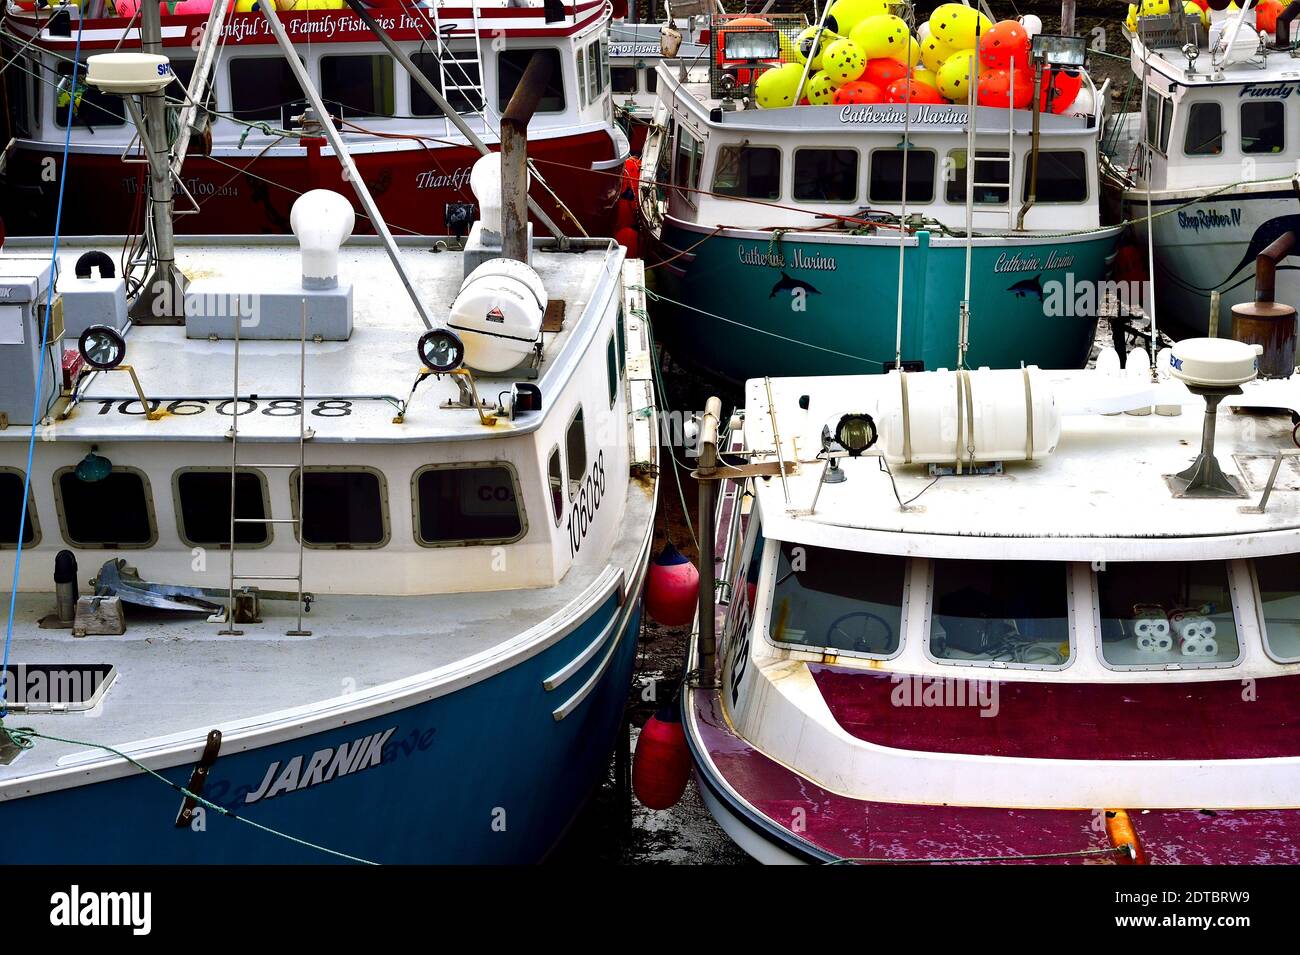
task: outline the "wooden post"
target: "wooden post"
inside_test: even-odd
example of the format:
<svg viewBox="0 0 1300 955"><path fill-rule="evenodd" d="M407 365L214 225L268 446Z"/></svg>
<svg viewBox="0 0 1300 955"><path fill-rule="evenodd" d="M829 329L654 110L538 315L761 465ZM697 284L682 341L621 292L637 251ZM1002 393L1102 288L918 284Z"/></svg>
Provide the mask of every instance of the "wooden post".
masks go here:
<svg viewBox="0 0 1300 955"><path fill-rule="evenodd" d="M1075 36L1075 24L1076 0L1062 0L1061 7L1061 34L1065 36Z"/></svg>
<svg viewBox="0 0 1300 955"><path fill-rule="evenodd" d="M551 74L552 60L540 53L534 52L502 116L500 125L502 188L502 256L524 262L528 261L528 202L527 127L538 106Z"/></svg>

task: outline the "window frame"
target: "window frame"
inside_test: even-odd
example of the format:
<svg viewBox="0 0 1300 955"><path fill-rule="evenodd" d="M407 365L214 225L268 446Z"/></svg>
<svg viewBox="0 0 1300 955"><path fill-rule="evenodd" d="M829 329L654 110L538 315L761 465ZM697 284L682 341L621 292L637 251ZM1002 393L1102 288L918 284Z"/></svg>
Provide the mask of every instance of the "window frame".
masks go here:
<svg viewBox="0 0 1300 955"><path fill-rule="evenodd" d="M569 418L563 433L564 439L563 467L567 483L567 499L570 504L576 501L590 462L590 455L588 454L586 420L582 403L576 405L574 412ZM572 427L579 417L582 417L583 457L583 467L579 469L580 477L575 480L569 450L569 434Z"/></svg>
<svg viewBox="0 0 1300 955"><path fill-rule="evenodd" d="M1227 131L1224 127L1224 112L1221 104L1218 100L1207 99L1190 102L1187 106L1183 135L1183 156L1195 159L1210 157L1222 157L1226 151ZM1203 107L1213 107L1217 111L1219 131L1218 135L1219 147L1218 152L1191 152L1188 148L1188 138L1192 130L1192 120L1193 114Z"/></svg>
<svg viewBox="0 0 1300 955"><path fill-rule="evenodd" d="M55 504L60 526L61 535L65 543L74 549L93 550L146 550L156 545L159 539L159 532L151 483L148 474L143 469L129 465L113 465L110 473L132 473L140 477L150 528L150 537L146 542L130 543L113 542L101 543L76 541L71 536L68 529L61 485L63 475L75 472L75 465L67 465L54 470L52 477Z"/></svg>
<svg viewBox="0 0 1300 955"><path fill-rule="evenodd" d="M804 145L793 148L790 167L791 185L791 201L803 204L836 204L857 205L862 187L862 150L856 146L833 146ZM852 152L855 156L855 166L853 178L854 194L850 199L800 199L797 193L797 168L800 154L807 152Z"/></svg>
<svg viewBox="0 0 1300 955"><path fill-rule="evenodd" d="M378 478L382 531L383 535L380 541L372 543L311 543L302 538L302 531L298 473L299 469L295 467L289 471L289 485L291 516L296 522L292 524L295 544L300 541L305 549L326 550L375 550L384 548L391 542L392 532L387 481L385 472L378 468L366 465L327 465L306 465L305 470L309 473L366 472L375 474Z"/></svg>
<svg viewBox="0 0 1300 955"><path fill-rule="evenodd" d="M1010 562L1030 562L1062 565L1064 572L1064 585L1066 593L1066 604L1065 613L1067 624L1069 653L1065 662L1060 664L1026 663L986 660L961 660L934 656L931 650L932 629L934 617L935 580L939 561L962 560L966 558L927 558L925 608L923 619L922 650L927 660L939 666L974 667L996 670L1026 670L1056 672L1064 671L1075 665L1080 656L1080 639L1077 631L1074 574L1074 562L1045 560L1015 561ZM1098 624L1095 637L1100 641L1100 629ZM1098 603L1093 600L1093 611L1097 613Z"/></svg>
<svg viewBox="0 0 1300 955"><path fill-rule="evenodd" d="M230 548L230 541L212 542L199 542L189 539L183 518L183 511L181 502L180 479L183 474L195 472L229 474L230 467L216 465L188 466L178 468L172 473L171 482L174 515L178 537L187 547L216 548L228 552ZM256 468L239 466L237 472L257 475L260 483L264 515L268 519L273 517L270 494L269 481L264 472ZM274 542L274 524L269 521L265 525L266 539L259 543L236 543L235 550L255 550L267 548Z"/></svg>
<svg viewBox="0 0 1300 955"><path fill-rule="evenodd" d="M704 139L695 135L683 122L678 122L672 141L669 182L679 197L693 209L698 208L698 191L702 176L704 156ZM680 182L678 164L681 154L683 134L694 144L694 148L687 150L689 168L684 178L688 181Z"/></svg>
<svg viewBox="0 0 1300 955"><path fill-rule="evenodd" d="M32 537L31 542L21 542L22 550L29 550L38 547L42 541L41 529L36 507L34 484L28 483L27 490L27 520L26 525L31 529ZM0 473L14 474L21 480L26 480L26 472L21 468L6 465L0 467ZM10 544L0 540L0 551L19 549L19 543Z"/></svg>
<svg viewBox="0 0 1300 955"><path fill-rule="evenodd" d="M1286 103L1279 99L1261 99L1257 100L1244 100L1239 103L1237 114L1238 124L1238 145L1240 152L1243 156L1256 157L1281 157L1286 155L1288 136L1288 111L1286 107ZM1280 128L1282 137L1280 147L1275 150L1263 150L1247 149L1245 142L1245 127L1244 112L1249 107L1275 107L1280 110L1281 118Z"/></svg>
<svg viewBox="0 0 1300 955"><path fill-rule="evenodd" d="M903 653L908 643L908 630L915 560L904 555L878 553L863 551L847 551L851 553L863 553L873 557L898 558L903 561L904 571L900 598L900 615L897 645L892 653L882 654L809 644L798 645L775 640L771 632L772 610L775 605L777 574L780 564L780 548L783 543L793 546L816 547L828 551L847 550L823 545L813 545L781 540L765 536L760 579L766 586L766 600L762 608L762 637L769 647L789 653L807 653L814 656L840 656L858 659L885 661L896 659ZM760 615L757 600L751 612L756 620Z"/></svg>
<svg viewBox="0 0 1300 955"><path fill-rule="evenodd" d="M715 150L709 182L710 196L724 200L739 200L743 201L756 200L762 202L784 202L787 169L785 163L785 153L781 146L771 143L757 143L746 140L719 144ZM723 151L732 149L740 151L751 150L773 150L778 156L778 168L776 178L777 188L775 196L769 195L752 195L747 192L728 193L720 191L717 179ZM701 163L697 163L696 187L701 179L699 175ZM702 160L703 139L700 143Z"/></svg>
<svg viewBox="0 0 1300 955"><path fill-rule="evenodd" d="M567 476L564 469L564 456L561 452L560 446L557 441L552 447L546 458L546 491L549 507L554 517L554 524L557 529L561 526L566 507L566 498ZM555 500L550 483L550 464L553 459L559 466L560 491L558 509L555 505Z"/></svg>
<svg viewBox="0 0 1300 955"><path fill-rule="evenodd" d="M980 211L997 211L1011 204L1014 189L1013 176L1016 158L1014 154L1008 156L1007 149L981 149L976 147L974 161L967 158L964 167L967 177L975 173L975 168L981 161L993 163L1006 169L1006 185L992 188L1003 188L1007 193L1006 199L999 201L984 201L979 198L977 185L973 197L973 206ZM948 191L950 180L944 179L944 200L947 204L965 206L967 185L963 184L960 198L953 198ZM952 160L954 172L956 171L956 161L954 157L958 154L966 155L968 149L964 146L950 148L945 155L945 163ZM1002 159L1010 159L1005 164ZM950 181L955 184L956 178Z"/></svg>
<svg viewBox="0 0 1300 955"><path fill-rule="evenodd" d="M1086 205L1090 200L1092 184L1090 171L1085 151L1077 148L1064 147L1057 149L1039 149L1039 156L1051 154L1071 153L1082 157L1084 194L1079 200L1058 200L1044 199L1038 192L1038 183L1035 183L1035 205L1068 206ZM1033 155L1032 151L1025 153L1021 190L1022 196L1021 202L1028 201L1028 192L1031 182Z"/></svg>
<svg viewBox="0 0 1300 955"><path fill-rule="evenodd" d="M562 101L559 108L545 108L546 90L542 92L535 115L561 115L569 109L569 95L563 67L563 57L558 47L544 46L535 46L515 47L511 46L508 50L502 50L496 53L494 82L496 87L497 113L504 113L511 97L501 98L505 88L501 82L502 65L506 56L512 54L545 52L555 56L552 73L548 86L552 84L558 87ZM480 78L481 86L484 81Z"/></svg>
<svg viewBox="0 0 1300 955"><path fill-rule="evenodd" d="M1092 619L1096 660L1105 668L1117 673L1164 671L1175 672L1203 670L1229 669L1241 665L1245 658L1245 643L1239 584L1230 559L1207 558L1211 562L1218 561L1224 566L1232 608L1238 654L1232 661L1195 663L1114 664L1105 657L1100 612L1100 590L1098 580L1098 571L1089 568L1089 579ZM1190 563L1194 561L1128 561L1122 562L1112 562L1109 566L1121 566L1127 563Z"/></svg>
<svg viewBox="0 0 1300 955"><path fill-rule="evenodd" d="M392 113L364 113L352 112L344 114L344 119L351 117L355 118L384 120L398 117L399 113L397 106L397 92L398 86L396 65L391 55L385 52L332 52L323 54L318 58L317 71L320 95L327 105L332 104L351 110L347 105L327 94L325 88L325 65L328 60L362 59L379 60L387 66L389 91L392 101ZM408 81L414 82L413 78L408 76Z"/></svg>
<svg viewBox="0 0 1300 955"><path fill-rule="evenodd" d="M1284 657L1274 652L1268 636L1268 622L1265 615L1265 609L1256 564L1256 560L1279 556L1289 556L1294 560L1300 561L1300 555L1272 555L1254 556L1246 559L1257 626L1265 655L1274 662L1282 665L1300 663L1300 653L1293 657Z"/></svg>
<svg viewBox="0 0 1300 955"><path fill-rule="evenodd" d="M422 548L435 549L456 547L495 546L517 542L525 537L528 531L528 517L517 469L513 463L505 460L489 461L435 462L423 465L413 472L410 483L411 493L412 535L416 544ZM461 540L427 541L421 535L419 480L422 475L431 471L473 470L489 468L503 468L509 473L513 488L519 518L520 530L515 536L507 538L481 538Z"/></svg>
<svg viewBox="0 0 1300 955"><path fill-rule="evenodd" d="M908 197L908 183L905 181L900 184L900 197L896 199L876 199L872 193L873 172L876 154L881 152L900 153L904 151L896 146L879 146L869 149L866 188L866 203L871 204L879 204L889 206L901 206L904 200L910 205L929 205L935 203L938 193L940 164L937 148L912 146L907 150L915 155L924 153L929 155L932 159L930 193L927 198L916 198Z"/></svg>
<svg viewBox="0 0 1300 955"><path fill-rule="evenodd" d="M609 392L609 406L611 410L616 406L622 378L618 358L618 354L615 331L611 330L606 347L607 381Z"/></svg>
<svg viewBox="0 0 1300 955"><path fill-rule="evenodd" d="M464 106L456 109L457 115L476 115L484 110L486 98L482 71L472 49L462 49L445 43L444 48L448 54L446 64L456 64L451 68L455 70L471 67L479 72L478 89L481 104L476 108L469 98L474 93L465 89L452 90L450 95L442 83L444 69L438 69L439 55L429 48L420 48L411 53L410 57L418 72L427 79L454 108ZM399 118L416 118L443 117L442 113L430 98L426 108L420 103L421 112L417 112L417 97L429 98L414 77L403 71L407 79L407 116ZM433 59L433 71L427 71L420 65L425 56ZM453 97L461 98L465 102L457 103Z"/></svg>
<svg viewBox="0 0 1300 955"><path fill-rule="evenodd" d="M293 72L282 57L261 56L250 54L232 56L227 59L224 78L230 97L227 110L231 118L244 123L277 122L283 117L285 105L282 103L275 107L278 114L274 117L253 117L241 114L236 104L235 85L233 81L236 65L246 60L283 63L295 85L299 85ZM307 94L299 87L299 99L305 99ZM300 63L307 69L307 63L300 57ZM299 100L292 100L288 102L296 102Z"/></svg>

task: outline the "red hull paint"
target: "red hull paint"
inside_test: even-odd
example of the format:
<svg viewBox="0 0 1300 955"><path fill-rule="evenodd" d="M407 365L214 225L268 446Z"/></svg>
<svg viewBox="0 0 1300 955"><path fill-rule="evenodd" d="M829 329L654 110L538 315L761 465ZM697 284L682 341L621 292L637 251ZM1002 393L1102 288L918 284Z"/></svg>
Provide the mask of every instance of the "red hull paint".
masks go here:
<svg viewBox="0 0 1300 955"><path fill-rule="evenodd" d="M1238 678L1204 682L1103 684L1007 682L997 684L997 716L984 717L978 705L898 706L892 698L900 686L890 674L870 673L823 665L809 667L837 723L851 735L877 745L904 750L1045 759L1128 760L1211 760L1290 757L1300 755L1300 677L1288 676L1256 680L1252 696L1243 700L1243 684ZM960 699L976 700L976 683L969 681ZM949 684L962 681L954 674Z"/></svg>
<svg viewBox="0 0 1300 955"><path fill-rule="evenodd" d="M1110 846L1103 822L1090 810L1015 809L886 803L854 799L829 792L762 754L732 732L720 714L717 694L695 693L698 741L728 785L780 830L789 844L807 843L840 859L875 859L899 863L936 859L947 862L994 857L1001 863L1106 863L1120 860L1110 853L1052 859L1017 859L1032 855L1106 850ZM1300 810L1200 811L1182 810L1135 811L1132 807L1128 807L1131 822L1151 864L1300 864ZM804 827L797 833L792 829L797 820ZM701 766L708 786L709 767Z"/></svg>
<svg viewBox="0 0 1300 955"><path fill-rule="evenodd" d="M226 234L289 233L289 211L298 194L314 188L330 188L350 197L358 213L357 232L372 232L352 191L342 177L337 158L304 148L291 155L213 159L189 155L182 175L202 210L196 215L177 215L176 228L179 233ZM467 175L479 153L470 146L354 154L354 161L394 234L446 235L445 204L474 201ZM615 158L611 135L599 129L590 133L529 142L529 154L548 183L591 236L611 236L620 173L590 171L591 163ZM138 227L145 173L143 165L123 165L119 154L72 154L62 228L63 234L124 234ZM42 161L51 155L58 166L58 149L19 149L11 156L2 206L6 230L15 236L52 234L59 184L42 179ZM544 191L534 186L533 193L549 215L572 235L577 230ZM188 204L177 198L178 212Z"/></svg>

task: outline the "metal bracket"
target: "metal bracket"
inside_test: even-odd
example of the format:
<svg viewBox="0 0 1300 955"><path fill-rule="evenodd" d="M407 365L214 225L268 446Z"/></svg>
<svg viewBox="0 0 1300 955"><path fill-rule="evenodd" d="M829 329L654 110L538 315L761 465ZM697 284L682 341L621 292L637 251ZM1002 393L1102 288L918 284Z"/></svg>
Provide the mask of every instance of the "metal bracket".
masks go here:
<svg viewBox="0 0 1300 955"><path fill-rule="evenodd" d="M1240 506L1239 511L1245 514L1264 514L1265 510L1279 473L1283 458L1288 457L1300 457L1300 449L1291 450L1287 449L1281 449L1277 453L1269 476L1258 504Z"/></svg>
<svg viewBox="0 0 1300 955"><path fill-rule="evenodd" d="M219 755L222 739L221 730L214 729L209 732L204 750L198 763L194 766L186 790L196 795L201 795L211 768ZM198 802L191 796L185 796L174 824L175 828L184 828L190 825Z"/></svg>

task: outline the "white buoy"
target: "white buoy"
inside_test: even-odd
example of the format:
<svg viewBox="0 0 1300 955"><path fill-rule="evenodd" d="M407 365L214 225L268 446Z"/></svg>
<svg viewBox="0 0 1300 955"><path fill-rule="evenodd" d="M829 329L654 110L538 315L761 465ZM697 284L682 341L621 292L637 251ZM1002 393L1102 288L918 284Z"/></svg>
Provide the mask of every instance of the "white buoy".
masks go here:
<svg viewBox="0 0 1300 955"><path fill-rule="evenodd" d="M1134 381L1149 381L1151 369L1150 360L1144 347L1135 347L1128 355L1125 370L1126 377ZM1125 413L1134 416L1145 416L1151 414L1151 405L1143 405L1126 411Z"/></svg>
<svg viewBox="0 0 1300 955"><path fill-rule="evenodd" d="M1161 383L1169 382L1171 378L1171 363L1173 352L1171 347L1166 346L1158 351L1156 367L1157 374ZM1155 409L1156 415L1167 416L1179 416L1182 412L1182 404L1156 404Z"/></svg>

